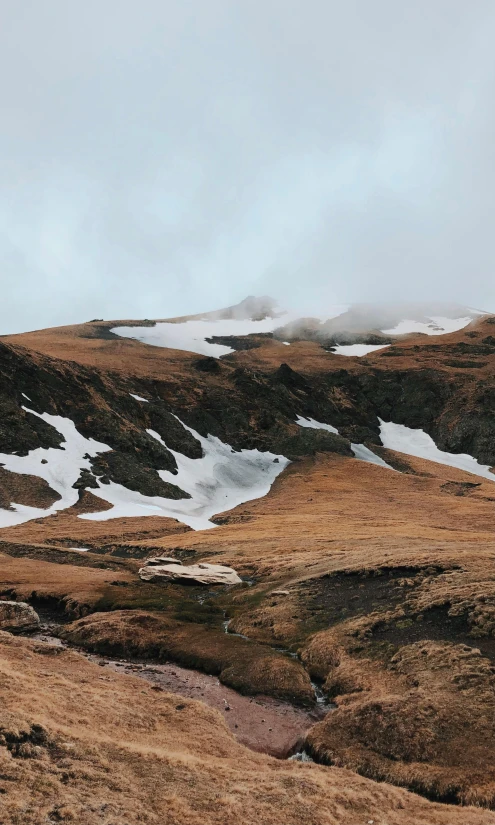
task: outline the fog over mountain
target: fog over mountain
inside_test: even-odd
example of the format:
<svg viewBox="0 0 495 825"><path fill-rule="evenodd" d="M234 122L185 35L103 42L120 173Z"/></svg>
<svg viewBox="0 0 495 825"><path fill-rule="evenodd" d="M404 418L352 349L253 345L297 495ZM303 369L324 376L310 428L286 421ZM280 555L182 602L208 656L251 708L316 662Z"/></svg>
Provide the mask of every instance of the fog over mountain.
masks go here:
<svg viewBox="0 0 495 825"><path fill-rule="evenodd" d="M0 39L1 90L3 119L0 141L0 239L1 271L0 334L95 318L167 317L212 309L237 302L249 294L272 294L284 305L310 312L312 308L349 302L449 300L495 312L493 216L494 192L495 5L489 0L441 0L402 5L391 1L281 0L220 0L160 3L156 0L88 0L83 6L64 0L21 3L3 0Z"/></svg>

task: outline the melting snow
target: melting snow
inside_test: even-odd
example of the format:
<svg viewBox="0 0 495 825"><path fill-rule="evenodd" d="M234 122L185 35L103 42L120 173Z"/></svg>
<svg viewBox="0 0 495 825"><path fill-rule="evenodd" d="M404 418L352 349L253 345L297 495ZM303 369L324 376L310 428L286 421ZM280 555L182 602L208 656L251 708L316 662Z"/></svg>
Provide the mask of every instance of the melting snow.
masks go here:
<svg viewBox="0 0 495 825"><path fill-rule="evenodd" d="M356 344L351 345L337 345L334 349L334 353L338 355L361 357L374 351L387 348L390 345L384 344L376 345Z"/></svg>
<svg viewBox="0 0 495 825"><path fill-rule="evenodd" d="M435 444L432 438L421 429L412 429L405 426L389 422L385 422L380 419L380 429L382 442L385 447L406 454L449 466L495 481L495 475L490 470L489 465L482 465L473 457L467 454L455 454L442 451Z"/></svg>
<svg viewBox="0 0 495 825"><path fill-rule="evenodd" d="M364 462L375 464L382 467L393 470L394 469L379 456L374 453L364 445L351 443L351 448L355 458ZM320 422L310 418L306 419L298 415L296 423L303 427L326 430L335 434L339 434L338 430L331 425Z"/></svg>
<svg viewBox="0 0 495 825"><path fill-rule="evenodd" d="M193 429L182 424L202 445L204 456L200 459L192 459L168 448L176 459L178 470L177 475L167 471L158 471L161 479L176 485L193 497L189 499L173 500L160 497L146 497L113 483L92 492L113 505L113 509L99 513L84 514L81 518L89 520L105 520L111 518L147 515L146 510L152 510L152 514L176 519L196 530L207 529L215 526L210 520L214 514L231 509L243 503L266 495L275 479L289 462L284 456L253 450L233 451L231 446L210 435L203 437ZM150 435L166 446L159 434L152 430L146 430Z"/></svg>
<svg viewBox="0 0 495 825"><path fill-rule="evenodd" d="M73 422L69 419L47 413L39 414L27 408L22 408L42 419L54 427L65 439L60 448L37 448L24 457L0 453L0 462L7 470L24 475L33 475L46 480L50 487L60 495L61 499L47 509L29 507L13 503L14 511L0 510L0 527L15 525L36 518L45 517L71 506L78 501L78 491L71 486L79 479L81 469L91 469L90 462L84 455L93 456L111 450L109 446L84 437L78 432Z"/></svg>
<svg viewBox="0 0 495 825"><path fill-rule="evenodd" d="M469 316L459 318L451 319L441 316L427 316L429 322L422 322L406 319L399 322L396 327L389 329L381 330L384 334L393 335L400 335L408 333L423 333L429 335L441 335L454 332L462 329L472 322L473 317Z"/></svg>
<svg viewBox="0 0 495 825"><path fill-rule="evenodd" d="M210 343L207 339L214 337L237 337L271 332L298 319L299 315L282 311L275 317L268 317L262 320L238 319L224 319L214 320L208 319L190 320L176 323L170 322L157 322L154 327L129 327L121 326L113 328L112 332L122 337L132 338L149 345L176 349L193 352L207 356L219 357L234 352L233 348L222 344ZM348 307L336 306L320 319L321 323L346 311Z"/></svg>
<svg viewBox="0 0 495 825"><path fill-rule="evenodd" d="M129 395L138 401L149 403L148 399L142 397L138 395L132 394L134 393L129 393Z"/></svg>
<svg viewBox="0 0 495 825"><path fill-rule="evenodd" d="M208 320L192 320L180 323L161 322L152 327L118 327L111 329L114 333L124 337L133 338L149 345L188 351L207 356L220 357L235 351L232 347L216 343L209 343L206 339L218 336L244 336L257 333L270 333L287 322L282 318L267 318L260 321L243 320L233 319L212 321Z"/></svg>
<svg viewBox="0 0 495 825"><path fill-rule="evenodd" d="M298 415L296 423L300 426L307 428L319 429L326 430L330 432L335 434L339 434L339 430L331 425L319 422L311 418L305 418Z"/></svg>
<svg viewBox="0 0 495 825"><path fill-rule="evenodd" d="M113 482L91 490L93 494L113 505L112 509L97 513L83 514L80 518L99 521L122 517L157 515L177 519L196 530L215 527L209 519L216 513L234 508L240 504L266 495L275 479L290 462L284 456L253 450L234 451L231 446L210 435L205 438L184 425L203 446L203 458L191 459L170 449L177 462L179 472L158 471L162 479L178 486L193 497L176 501L158 496L148 497ZM91 469L90 460L85 455L92 456L112 450L110 446L82 436L70 419L45 413L41 415L31 410L27 410L53 426L66 439L60 448L37 448L24 457L0 453L0 463L12 472L37 476L46 480L52 489L61 494L61 499L45 510L12 503L13 510L0 510L0 528L51 515L78 502L78 491L72 487L79 477L81 469ZM148 429L149 434L164 444L158 433ZM87 548L75 547L70 549L87 552Z"/></svg>

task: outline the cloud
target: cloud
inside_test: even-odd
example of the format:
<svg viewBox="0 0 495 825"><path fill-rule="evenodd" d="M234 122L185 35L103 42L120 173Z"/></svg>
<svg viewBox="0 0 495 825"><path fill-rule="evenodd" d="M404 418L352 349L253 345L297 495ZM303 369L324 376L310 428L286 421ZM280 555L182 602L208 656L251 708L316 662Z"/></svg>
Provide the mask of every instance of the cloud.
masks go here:
<svg viewBox="0 0 495 825"><path fill-rule="evenodd" d="M162 317L213 308L242 299L248 293L271 293L296 305L328 302L445 298L495 310L493 215L495 184L493 149L495 80L493 48L495 9L491 0L441 0L404 5L388 0L338 2L326 0L221 0L160 3L156 0L90 0L81 6L60 0L22 3L4 0L0 41L0 81L4 119L0 145L0 248L2 255L0 331L7 332L102 317Z"/></svg>

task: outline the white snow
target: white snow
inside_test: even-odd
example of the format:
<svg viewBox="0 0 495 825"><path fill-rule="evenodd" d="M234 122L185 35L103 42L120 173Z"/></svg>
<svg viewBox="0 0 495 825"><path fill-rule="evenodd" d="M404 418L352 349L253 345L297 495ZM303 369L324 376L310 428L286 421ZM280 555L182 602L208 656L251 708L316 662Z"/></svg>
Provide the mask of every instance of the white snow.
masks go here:
<svg viewBox="0 0 495 825"><path fill-rule="evenodd" d="M244 336L257 333L268 333L285 324L284 318L268 318L258 321L232 319L212 321L208 320L192 320L180 323L161 322L152 327L116 327L111 331L123 337L133 338L149 345L188 351L207 356L218 357L234 352L233 348L222 344L210 343L205 339L217 336Z"/></svg>
<svg viewBox="0 0 495 825"><path fill-rule="evenodd" d="M432 438L421 429L412 429L405 426L389 422L385 422L380 419L380 432L383 445L388 448L399 452L456 468L475 475L483 477L491 481L495 481L495 475L490 470L489 465L482 465L473 457L467 454L455 454L442 451L435 444Z"/></svg>
<svg viewBox="0 0 495 825"><path fill-rule="evenodd" d="M364 445L360 444L351 443L351 448L355 458L365 462L375 464L382 467L393 470L394 469L381 458ZM302 427L320 429L326 430L335 434L339 434L339 431L331 425L319 422L311 418L306 419L298 415L296 423Z"/></svg>
<svg viewBox="0 0 495 825"><path fill-rule="evenodd" d="M319 422L311 418L305 418L298 415L296 422L299 426L307 428L320 429L326 430L330 432L335 434L339 434L339 430L331 425Z"/></svg>
<svg viewBox="0 0 495 825"><path fill-rule="evenodd" d="M283 456L256 450L242 450L237 452L214 436L203 437L187 426L183 425L203 446L203 458L192 459L170 449L178 464L178 474L159 470L162 479L176 485L193 497L176 501L158 496L148 497L113 482L90 490L94 495L113 505L112 509L78 516L85 519L98 521L122 517L156 515L177 519L197 530L215 527L210 520L214 514L234 508L240 504L266 495L275 479L290 462ZM38 518L46 517L75 504L78 500L78 491L71 486L79 479L81 469L91 469L90 461L85 455L93 456L111 450L109 446L82 436L70 419L45 413L41 414L28 410L53 426L66 439L61 448L35 449L26 456L0 454L0 463L12 472L37 476L46 480L52 489L61 494L61 499L47 509L12 504L13 510L0 510L0 527L10 526ZM148 429L149 434L164 444L160 434ZM87 553L87 548L74 548L73 549Z"/></svg>
<svg viewBox="0 0 495 825"><path fill-rule="evenodd" d="M31 402L31 400L26 394L22 392L21 395L26 399Z"/></svg>
<svg viewBox="0 0 495 825"><path fill-rule="evenodd" d="M148 399L142 397L138 395L132 394L134 393L129 393L129 395L138 401L149 403Z"/></svg>
<svg viewBox="0 0 495 825"><path fill-rule="evenodd" d="M89 548L75 547L70 547L67 549L80 552L89 552Z"/></svg>
<svg viewBox="0 0 495 825"><path fill-rule="evenodd" d="M360 357L381 349L385 349L390 345L384 344L376 345L356 344L351 345L337 345L334 349L334 353L338 355Z"/></svg>
<svg viewBox="0 0 495 825"><path fill-rule="evenodd" d="M79 517L89 520L104 520L121 517L139 516L150 514L176 519L196 530L212 528L216 526L209 520L214 514L234 508L240 504L266 495L275 479L289 462L284 456L253 450L234 451L231 446L210 435L205 437L183 424L203 446L203 458L192 459L168 448L175 457L179 472L175 474L168 471L158 471L161 479L176 485L193 497L189 499L173 500L160 497L147 497L118 485L113 482L98 489L93 489L92 493L113 505L113 509L97 513L85 514ZM150 435L166 446L159 434L152 430L146 430Z"/></svg>
<svg viewBox="0 0 495 825"><path fill-rule="evenodd" d="M41 517L45 517L71 506L78 501L78 491L71 486L79 479L81 469L91 469L90 461L83 455L95 456L100 453L110 451L110 447L91 439L87 439L78 432L74 424L70 419L46 413L40 414L23 406L22 408L52 425L65 439L60 448L37 448L24 457L0 453L0 462L6 469L15 473L32 475L45 479L51 488L61 495L61 499L47 509L29 507L13 503L14 511L0 510L0 527L9 526Z"/></svg>
<svg viewBox="0 0 495 825"><path fill-rule="evenodd" d="M281 343L288 346L292 345L289 343L291 342L284 341L282 342Z"/></svg>
<svg viewBox="0 0 495 825"><path fill-rule="evenodd" d="M268 317L262 320L238 319L226 319L212 320L206 318L175 323L171 322L159 322L153 327L129 327L121 326L113 328L112 332L122 337L132 338L153 346L172 348L196 353L207 356L219 357L234 352L233 348L222 344L210 343L206 340L216 336L232 336L236 337L254 334L269 333L299 319L299 315L282 311L275 317ZM347 311L347 306L335 306L319 319L322 323Z"/></svg>
<svg viewBox="0 0 495 825"><path fill-rule="evenodd" d="M473 317L469 316L452 319L441 316L427 316L429 323L406 319L399 322L396 327L389 329L381 330L384 334L393 335L402 335L408 333L423 333L429 335L441 335L454 332L462 329L472 322Z"/></svg>
<svg viewBox="0 0 495 825"><path fill-rule="evenodd" d="M351 443L351 448L356 459L370 463L389 469L394 469L379 456L377 455L363 444L359 444Z"/></svg>

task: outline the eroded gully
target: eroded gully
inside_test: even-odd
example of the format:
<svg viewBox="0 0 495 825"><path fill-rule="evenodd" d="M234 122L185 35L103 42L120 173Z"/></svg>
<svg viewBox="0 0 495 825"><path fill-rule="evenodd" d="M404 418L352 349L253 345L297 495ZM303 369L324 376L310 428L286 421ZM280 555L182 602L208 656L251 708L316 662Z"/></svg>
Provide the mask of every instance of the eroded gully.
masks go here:
<svg viewBox="0 0 495 825"><path fill-rule="evenodd" d="M178 695L177 708L181 710L180 698L196 699L219 711L237 740L254 751L265 753L281 759L292 758L306 760L303 745L306 734L310 727L323 718L335 706L327 702L318 686L314 685L316 700L315 706L309 709L297 707L270 697L262 696L251 697L242 695L220 683L217 677L179 666L171 662L163 663L132 659L116 658L89 653L81 648L69 645L88 660L99 665L103 669L98 679L105 681L105 670L139 677L151 683L155 690L162 690ZM58 638L51 615L51 624L44 626L42 631L28 637L49 644L70 647ZM228 633L228 622L223 626Z"/></svg>

